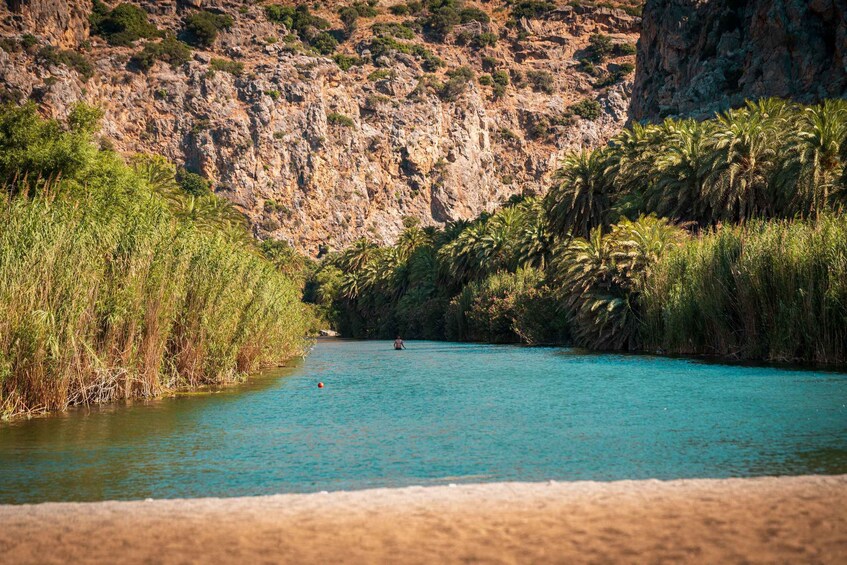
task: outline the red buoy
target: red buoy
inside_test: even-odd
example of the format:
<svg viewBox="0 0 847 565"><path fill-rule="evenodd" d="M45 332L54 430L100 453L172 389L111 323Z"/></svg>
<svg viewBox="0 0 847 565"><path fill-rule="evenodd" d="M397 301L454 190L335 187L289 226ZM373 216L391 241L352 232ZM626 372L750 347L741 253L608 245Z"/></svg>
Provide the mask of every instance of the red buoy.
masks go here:
<svg viewBox="0 0 847 565"><path fill-rule="evenodd" d="M318 384L318 388L322 388L324 387L324 383L323 382L319 382Z"/></svg>

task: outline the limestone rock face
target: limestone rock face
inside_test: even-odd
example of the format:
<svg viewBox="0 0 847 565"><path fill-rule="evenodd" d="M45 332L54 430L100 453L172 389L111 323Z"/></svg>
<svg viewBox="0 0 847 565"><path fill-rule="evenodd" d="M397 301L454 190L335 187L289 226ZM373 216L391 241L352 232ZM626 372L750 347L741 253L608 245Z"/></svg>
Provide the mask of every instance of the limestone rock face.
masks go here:
<svg viewBox="0 0 847 565"><path fill-rule="evenodd" d="M145 72L132 67L131 58L144 46L144 40L131 47L112 47L88 29L92 0L10 0L0 4L0 34L9 40L33 33L39 42L31 49L0 51L0 96L35 101L46 115L63 118L79 100L104 109L102 140L122 153L157 152L212 179L216 193L227 198L248 217L257 237L284 239L301 250L315 254L322 248L338 249L361 236L388 243L402 230L405 217L415 217L428 226L477 215L517 193L543 193L559 160L568 151L605 144L626 122L632 75L611 86L596 87L597 79L579 66L591 33L603 32L619 43L635 43L640 20L615 9L563 9L544 18L522 23L521 34L505 26L506 11L484 2L478 5L492 14L492 21L477 28L500 35L497 45L476 49L460 44L455 37L465 26L459 26L445 42L432 42L418 33L414 41L432 51L446 63L433 74L423 71L420 59L400 52L375 62L368 54L371 24L377 21L405 21L388 13L386 0L377 19L362 19L353 35L341 44L338 51L367 61L344 72L331 58L319 56L291 40L288 30L267 20L262 4L250 1L180 0L136 0L160 29L180 33L184 16L199 8L228 13L236 23L208 49L193 49L191 61L174 69L161 61ZM467 64L477 77L493 72L484 57L512 75L504 97L494 98L492 88L473 79L456 99L443 99L434 88L419 88L422 81L446 82L445 72ZM40 58L37 51L47 45L79 51L91 60L95 72L87 81L71 68ZM602 114L594 121L569 115L568 107L586 98L598 100ZM212 68L213 58L242 62L244 71L236 75ZM527 77L534 72L549 73L553 84L547 89L535 88ZM339 4L331 2L321 14L340 28L336 14ZM630 55L607 62L608 70L634 59Z"/></svg>
<svg viewBox="0 0 847 565"><path fill-rule="evenodd" d="M638 44L637 67L631 110L631 118L655 120L668 115L707 116L716 111L741 104L745 98L778 96L809 103L824 97L847 97L847 0L648 0L644 10L641 37Z"/></svg>
<svg viewBox="0 0 847 565"><path fill-rule="evenodd" d="M4 18L8 17L11 24L16 25L21 29L35 30L44 37L49 38L54 45L62 47L73 47L88 38L89 30L89 22L88 17L91 12L92 2L88 0L71 1L67 0L6 0L9 12L5 13L0 11Z"/></svg>

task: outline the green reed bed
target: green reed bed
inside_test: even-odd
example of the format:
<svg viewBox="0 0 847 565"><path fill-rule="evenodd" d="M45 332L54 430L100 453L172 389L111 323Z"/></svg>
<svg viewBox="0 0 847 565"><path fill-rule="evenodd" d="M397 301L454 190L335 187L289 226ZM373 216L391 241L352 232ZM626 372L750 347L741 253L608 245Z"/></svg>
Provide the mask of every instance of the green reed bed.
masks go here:
<svg viewBox="0 0 847 565"><path fill-rule="evenodd" d="M0 151L7 156L10 144L27 144L25 153L36 157L9 177L23 179L0 194L0 415L60 410L72 405L153 396L170 389L228 382L265 365L281 362L302 351L306 320L298 286L274 267L233 225L180 213L180 203L156 189L172 182L172 170L165 167L155 183L110 152L93 150L87 139L77 138L79 146L51 143L47 137L37 134L22 142L20 123L0 119ZM45 178L45 168L70 155L72 164ZM74 131L51 132L61 136L80 135Z"/></svg>
<svg viewBox="0 0 847 565"><path fill-rule="evenodd" d="M647 348L661 348L671 353L712 355L783 362L796 361L833 364L847 363L847 216L836 216L805 222L773 221L752 222L744 226L724 227L688 242L665 256L652 271L642 298L645 317L644 343Z"/></svg>

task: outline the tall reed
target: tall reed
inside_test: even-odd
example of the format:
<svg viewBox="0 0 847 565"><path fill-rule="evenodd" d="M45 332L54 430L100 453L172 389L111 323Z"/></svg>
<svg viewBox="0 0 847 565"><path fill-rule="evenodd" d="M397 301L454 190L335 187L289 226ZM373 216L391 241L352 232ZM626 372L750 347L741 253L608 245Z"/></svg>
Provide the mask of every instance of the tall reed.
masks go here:
<svg viewBox="0 0 847 565"><path fill-rule="evenodd" d="M723 227L694 239L663 257L651 272L642 298L645 315L644 343L646 347L681 354L702 354L780 362L847 363L847 216L826 216L816 221L757 221L743 226Z"/></svg>
<svg viewBox="0 0 847 565"><path fill-rule="evenodd" d="M306 320L298 286L260 255L255 246L231 229L215 228L179 215L171 202L113 153L93 151L88 145L75 153L83 159L72 174L46 182L12 185L0 198L0 416L64 409L70 405L154 396L170 388L227 382L267 364L278 363L301 352ZM16 178L28 178L26 168Z"/></svg>

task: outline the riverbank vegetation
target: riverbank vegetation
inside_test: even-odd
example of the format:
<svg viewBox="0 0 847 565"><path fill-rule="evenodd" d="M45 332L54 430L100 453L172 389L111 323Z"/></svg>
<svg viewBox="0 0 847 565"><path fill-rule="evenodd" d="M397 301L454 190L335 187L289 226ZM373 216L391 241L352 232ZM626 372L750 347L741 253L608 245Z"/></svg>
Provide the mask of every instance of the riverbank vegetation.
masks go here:
<svg viewBox="0 0 847 565"><path fill-rule="evenodd" d="M99 117L97 109L78 105L65 123L40 118L33 106L5 106L0 113L0 174L7 182L0 194L0 416L63 409L71 405L155 396L166 390L227 382L264 365L279 363L301 352L309 314L300 301L301 289L286 272L282 253L276 249L273 262L265 257L249 235L241 215L207 189L204 195L183 189L188 173L177 178L176 167L159 157L139 156L127 163L115 153L95 146L93 137Z"/></svg>
<svg viewBox="0 0 847 565"><path fill-rule="evenodd" d="M324 260L313 281L312 299L344 335L359 337L404 337L498 342L569 343L601 350L650 351L712 355L742 359L847 364L847 102L835 99L811 107L768 98L703 121L669 119L658 125L634 124L601 149L569 155L554 176L555 184L545 197L515 197L498 210L469 222L459 221L440 229L409 224L394 246L381 247L363 239Z"/></svg>

